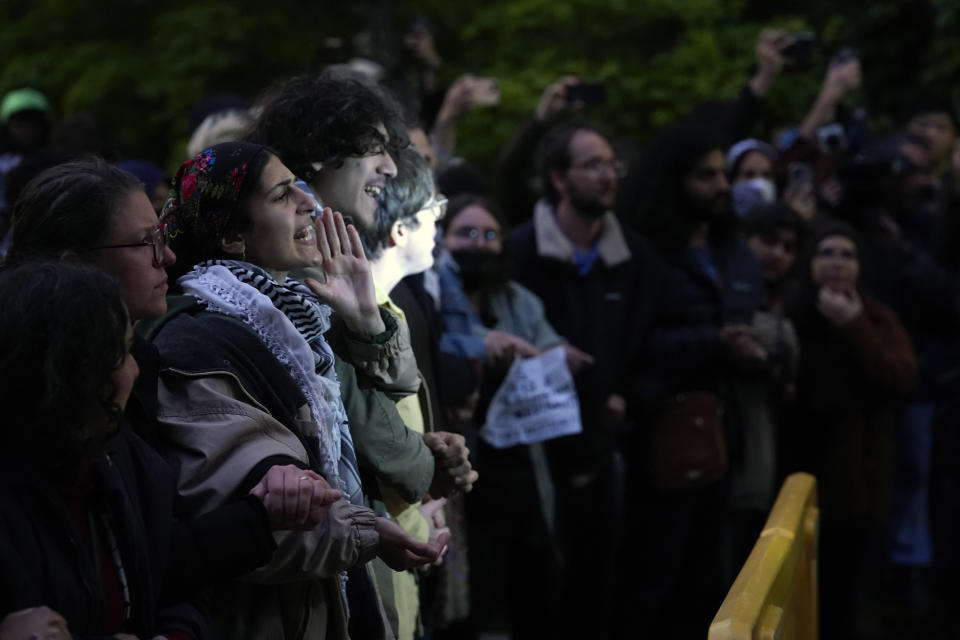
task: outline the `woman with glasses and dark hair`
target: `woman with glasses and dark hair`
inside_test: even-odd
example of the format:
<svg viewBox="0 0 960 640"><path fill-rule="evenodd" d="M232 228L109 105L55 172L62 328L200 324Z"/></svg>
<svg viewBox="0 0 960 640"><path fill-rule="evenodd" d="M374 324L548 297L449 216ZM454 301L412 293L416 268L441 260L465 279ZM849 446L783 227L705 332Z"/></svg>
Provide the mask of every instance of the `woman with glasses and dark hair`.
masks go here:
<svg viewBox="0 0 960 640"><path fill-rule="evenodd" d="M166 311L167 274L164 269L176 261L158 228L157 216L139 181L132 175L97 158L58 165L44 172L25 187L13 208L13 240L7 259L8 263L32 259L59 259L72 256L100 267L118 279L132 321L158 316Z"/></svg>
<svg viewBox="0 0 960 640"><path fill-rule="evenodd" d="M171 469L141 440L121 428L121 418L139 370L129 351L133 331L116 282L98 269L77 265L28 263L0 271L0 400L4 408L4 426L0 430L0 550L0 638L70 638L130 634L144 639L159 636L199 639L206 636L206 618L169 588L183 569L175 565L172 509L175 492Z"/></svg>
<svg viewBox="0 0 960 640"><path fill-rule="evenodd" d="M132 175L96 158L56 165L35 177L24 189L14 206L13 243L5 263L8 268L29 261L85 263L101 268L116 280L132 323L153 319L166 312L167 268L176 260L158 223L158 219L139 181ZM175 588L190 591L251 570L268 561L276 547L271 534L273 529L311 527L326 516L326 507L340 494L319 477L303 482L301 469L288 465L277 465L265 470L251 493L205 516L181 521L174 554L178 571ZM157 349L135 333L130 349L141 372L123 414L123 423L154 447L157 443ZM299 489L285 500L279 490L286 482ZM71 307L66 313L73 315L77 311Z"/></svg>

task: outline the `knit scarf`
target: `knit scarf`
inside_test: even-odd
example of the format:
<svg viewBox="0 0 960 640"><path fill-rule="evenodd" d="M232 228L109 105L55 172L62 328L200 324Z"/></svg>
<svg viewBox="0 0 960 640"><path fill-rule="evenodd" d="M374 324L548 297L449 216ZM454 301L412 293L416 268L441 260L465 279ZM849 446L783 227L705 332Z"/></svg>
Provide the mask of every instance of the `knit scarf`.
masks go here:
<svg viewBox="0 0 960 640"><path fill-rule="evenodd" d="M340 488L353 505L363 503L358 467L334 364L334 354L323 336L330 326L330 308L320 303L305 285L289 277L281 284L260 267L244 262L229 260L210 260L197 265L178 281L184 292L195 297L211 311L239 319L252 329L290 374L305 396L313 419L318 426L320 457L323 472L333 486Z"/></svg>

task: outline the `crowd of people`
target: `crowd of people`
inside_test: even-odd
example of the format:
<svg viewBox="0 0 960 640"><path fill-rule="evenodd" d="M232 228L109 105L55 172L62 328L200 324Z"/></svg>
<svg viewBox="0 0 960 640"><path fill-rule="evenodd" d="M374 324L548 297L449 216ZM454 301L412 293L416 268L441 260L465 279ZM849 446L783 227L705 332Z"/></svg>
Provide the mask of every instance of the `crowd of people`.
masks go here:
<svg viewBox="0 0 960 640"><path fill-rule="evenodd" d="M798 470L816 475L821 520L819 574L822 637L876 637L876 597L894 597L930 637L947 636L959 565L952 543L960 525L953 459L960 359L959 113L946 99L920 95L892 132L870 132L843 107L864 73L856 53L845 49L829 63L819 95L798 123L760 132L764 98L775 83L796 35L768 29L757 38L755 71L734 101L700 107L641 149L590 119L591 85L574 76L558 77L503 151L496 176L485 176L457 152L458 119L500 99L489 79L463 75L443 93L429 33L420 28L408 41L425 66L404 91L358 68L335 66L273 85L255 105L218 100L190 139L188 156L173 174L142 160L109 163L102 148L70 149L51 138L53 106L37 89L15 89L0 102L0 234L0 397L9 414L1 430L0 639L55 638L473 638L503 630L515 638L701 638L761 530L783 478ZM577 426L574 434L532 436L521 427L559 405ZM537 384L517 383L520 363L544 362ZM522 437L507 445L491 435L504 416ZM535 395L545 385L564 402ZM563 371L548 369L557 348ZM510 395L524 408L503 412Z"/></svg>

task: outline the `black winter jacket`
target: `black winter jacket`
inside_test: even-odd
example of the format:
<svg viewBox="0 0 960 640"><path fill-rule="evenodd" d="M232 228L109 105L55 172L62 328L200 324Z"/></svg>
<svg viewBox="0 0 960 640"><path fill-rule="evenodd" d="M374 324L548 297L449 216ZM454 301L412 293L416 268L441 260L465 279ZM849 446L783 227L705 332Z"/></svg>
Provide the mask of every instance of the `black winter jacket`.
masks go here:
<svg viewBox="0 0 960 640"><path fill-rule="evenodd" d="M19 609L44 605L62 614L75 638L109 637L120 630L146 639L163 632L181 631L197 639L208 637L205 617L193 604L164 601L164 581L168 571L175 534L173 517L174 481L167 464L137 436L124 427L108 441L91 474L93 485L86 502L88 509L96 508L107 514L118 543L131 598L131 612L124 629L105 629L105 599L101 583L100 558L84 545L70 517L65 498L42 478L37 478L22 461L5 459L0 476L0 569L0 618Z"/></svg>

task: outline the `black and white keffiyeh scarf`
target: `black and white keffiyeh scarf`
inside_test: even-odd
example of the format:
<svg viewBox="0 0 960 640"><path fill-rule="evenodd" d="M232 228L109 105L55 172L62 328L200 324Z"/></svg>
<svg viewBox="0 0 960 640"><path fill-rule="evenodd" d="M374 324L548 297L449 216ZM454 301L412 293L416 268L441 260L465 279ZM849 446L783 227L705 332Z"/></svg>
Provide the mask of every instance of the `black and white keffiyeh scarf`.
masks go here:
<svg viewBox="0 0 960 640"><path fill-rule="evenodd" d="M320 457L324 472L333 486L340 488L353 505L363 503L358 467L334 364L334 353L323 336L330 326L330 308L319 302L311 291L300 282L288 277L282 285L261 268L246 262L230 260L212 260L198 264L178 281L184 292L195 297L211 311L239 319L254 330L271 352L287 369L306 397L313 419L319 426Z"/></svg>

